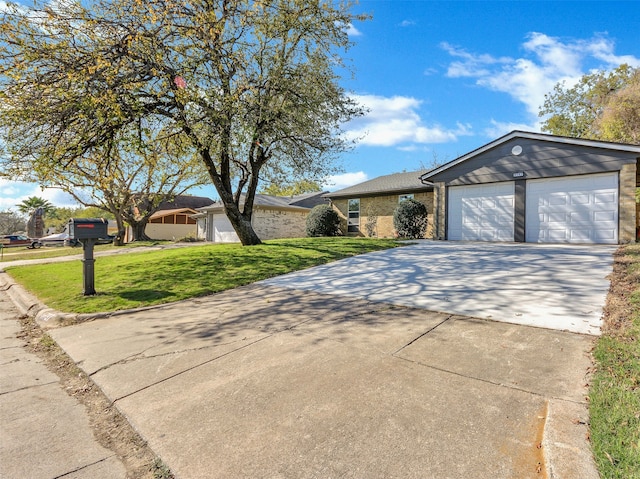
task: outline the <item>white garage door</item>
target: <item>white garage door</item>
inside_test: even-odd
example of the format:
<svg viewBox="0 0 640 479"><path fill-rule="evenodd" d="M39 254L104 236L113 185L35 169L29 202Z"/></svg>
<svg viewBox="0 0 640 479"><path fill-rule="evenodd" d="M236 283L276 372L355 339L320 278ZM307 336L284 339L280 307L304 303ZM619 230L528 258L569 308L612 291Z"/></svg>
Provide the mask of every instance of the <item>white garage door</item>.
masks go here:
<svg viewBox="0 0 640 479"><path fill-rule="evenodd" d="M527 181L526 218L526 241L546 243L595 243L616 244L618 240L618 173L602 174Z"/></svg>
<svg viewBox="0 0 640 479"><path fill-rule="evenodd" d="M504 241L514 241L514 182L500 183L451 187L449 191L448 220L448 239L455 240Z"/></svg>
<svg viewBox="0 0 640 479"><path fill-rule="evenodd" d="M217 242L239 242L239 239L229 220L226 215L222 214L213 214L212 217L212 226L213 236L212 241Z"/></svg>

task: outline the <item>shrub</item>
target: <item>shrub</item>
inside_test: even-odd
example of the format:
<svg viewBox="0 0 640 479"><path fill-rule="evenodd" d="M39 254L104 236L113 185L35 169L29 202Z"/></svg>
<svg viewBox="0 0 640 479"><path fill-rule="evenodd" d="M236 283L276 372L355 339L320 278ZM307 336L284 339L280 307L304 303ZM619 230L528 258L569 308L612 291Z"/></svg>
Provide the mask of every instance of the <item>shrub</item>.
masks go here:
<svg viewBox="0 0 640 479"><path fill-rule="evenodd" d="M308 215L306 221L306 233L308 237L331 236L336 236L340 235L340 219L336 211L328 205L316 205Z"/></svg>
<svg viewBox="0 0 640 479"><path fill-rule="evenodd" d="M427 210L425 205L413 199L406 199L400 203L393 213L393 223L399 237L414 239L423 238L426 232L427 226Z"/></svg>

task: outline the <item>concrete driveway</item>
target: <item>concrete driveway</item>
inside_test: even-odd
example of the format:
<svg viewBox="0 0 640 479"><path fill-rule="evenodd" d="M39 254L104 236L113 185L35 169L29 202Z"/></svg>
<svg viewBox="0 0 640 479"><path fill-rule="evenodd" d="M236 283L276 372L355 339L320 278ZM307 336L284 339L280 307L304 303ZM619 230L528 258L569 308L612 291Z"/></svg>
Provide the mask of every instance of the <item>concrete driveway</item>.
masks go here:
<svg viewBox="0 0 640 479"><path fill-rule="evenodd" d="M313 291L350 298L358 298L506 322L594 335L600 332L602 310L609 287L607 276L611 273L613 246L511 244L422 241L413 245L356 257L267 280L264 284L288 288Z"/></svg>
<svg viewBox="0 0 640 479"><path fill-rule="evenodd" d="M561 311L567 325L571 325L570 309L584 313L595 333L595 317L584 308L600 309L607 289L603 282L612 248L573 248L425 243L357 258L202 298L120 314L49 331L54 339L103 391L178 478L519 478L597 479L587 435L588 414L586 400L592 336L473 318L453 312L454 304L475 316L496 316L513 303L536 294L539 301L552 299L548 311ZM426 301L415 308L392 304L417 298ZM441 312L429 311L428 296L438 297ZM452 291L464 296L472 305L464 306ZM337 294L310 290L322 287Z"/></svg>

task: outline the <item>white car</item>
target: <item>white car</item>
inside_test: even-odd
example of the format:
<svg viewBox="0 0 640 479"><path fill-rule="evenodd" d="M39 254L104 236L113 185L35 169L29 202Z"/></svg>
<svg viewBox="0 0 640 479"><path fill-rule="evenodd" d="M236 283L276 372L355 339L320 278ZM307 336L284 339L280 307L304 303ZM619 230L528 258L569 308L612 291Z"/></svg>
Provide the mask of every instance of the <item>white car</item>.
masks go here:
<svg viewBox="0 0 640 479"><path fill-rule="evenodd" d="M78 244L78 240L70 240L68 233L64 232L62 233L52 234L39 239L39 243L43 246L62 246L69 245L74 246Z"/></svg>

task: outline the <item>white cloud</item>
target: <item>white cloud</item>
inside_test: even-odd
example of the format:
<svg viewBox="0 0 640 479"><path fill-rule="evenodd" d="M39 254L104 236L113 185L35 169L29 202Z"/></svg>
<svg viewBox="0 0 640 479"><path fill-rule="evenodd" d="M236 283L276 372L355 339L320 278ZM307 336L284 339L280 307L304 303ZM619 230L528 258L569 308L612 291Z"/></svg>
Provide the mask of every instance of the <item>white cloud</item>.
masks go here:
<svg viewBox="0 0 640 479"><path fill-rule="evenodd" d="M369 179L366 173L362 171L356 172L350 172L342 174L334 175L330 176L323 187L323 189L327 189L332 191L345 188L353 185L361 183Z"/></svg>
<svg viewBox="0 0 640 479"><path fill-rule="evenodd" d="M403 20L399 25L401 27L408 27L416 25L416 22L412 20L406 19L407 20Z"/></svg>
<svg viewBox="0 0 640 479"><path fill-rule="evenodd" d="M354 99L368 109L368 113L363 117L354 120L348 124L346 135L348 139L357 139L360 145L389 147L414 143L420 144L441 143L455 141L459 135L470 135L470 125L457 124L455 129L448 129L438 124L425 125L417 110L421 107L422 101L412 97L399 96L387 97L372 95L355 95Z"/></svg>
<svg viewBox="0 0 640 479"><path fill-rule="evenodd" d="M453 78L460 77L476 78L477 84L492 90L509 94L513 99L525 105L529 114L533 117L537 117L539 108L544 102L544 95L552 90L555 84L564 80L569 87L573 85L592 67L586 66L595 62L598 69L612 69L625 62L635 66L640 65L640 59L630 55L621 56L614 54L615 46L613 41L599 36L589 40L578 40L566 41L535 32L530 34L522 45L525 55L521 58L497 57L487 54L475 54L442 42L441 47L457 60L450 62L446 75Z"/></svg>
<svg viewBox="0 0 640 479"><path fill-rule="evenodd" d="M4 179L0 179L0 211L9 210L17 210L16 205L32 196L40 197L47 200L56 207L77 207L78 205L72 197L58 189L47 188L42 189L36 184L11 181Z"/></svg>
<svg viewBox="0 0 640 479"><path fill-rule="evenodd" d="M348 36L352 37L353 36L360 36L363 34L352 24L350 23L346 25L346 31L348 35Z"/></svg>

